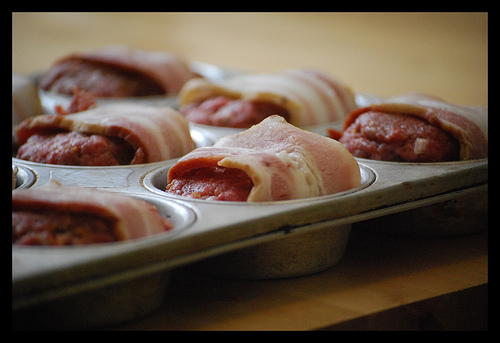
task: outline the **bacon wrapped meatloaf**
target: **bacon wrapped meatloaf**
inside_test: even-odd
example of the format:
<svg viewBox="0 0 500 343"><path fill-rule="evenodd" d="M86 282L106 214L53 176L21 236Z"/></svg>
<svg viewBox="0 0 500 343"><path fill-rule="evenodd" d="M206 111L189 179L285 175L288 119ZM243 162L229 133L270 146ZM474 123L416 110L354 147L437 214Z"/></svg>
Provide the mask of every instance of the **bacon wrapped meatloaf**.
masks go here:
<svg viewBox="0 0 500 343"><path fill-rule="evenodd" d="M169 171L166 192L170 194L192 198L211 200L258 202L297 199L331 194L354 188L360 184L360 174L359 165L349 152L338 142L318 134L299 129L288 123L281 116L273 115L248 130L222 138L212 146L199 148L181 158Z"/></svg>
<svg viewBox="0 0 500 343"><path fill-rule="evenodd" d="M56 61L41 77L39 81L39 87L44 90L63 94L72 95L75 88L89 93L96 97L128 97L160 95L177 93L186 82L197 75L189 69L186 62L173 53L157 52L135 49L119 45L113 45L96 50L80 53L71 54Z"/></svg>
<svg viewBox="0 0 500 343"><path fill-rule="evenodd" d="M25 245L74 245L104 243L134 239L165 232L173 229L173 224L159 213L155 207L147 202L125 195L90 188L61 186L53 180L42 186L12 191L12 244Z"/></svg>
<svg viewBox="0 0 500 343"><path fill-rule="evenodd" d="M329 129L329 135L340 142L356 157L378 160L402 162L436 162L468 160L488 157L487 122L487 107L458 106L428 95L412 93L395 97L384 102L355 110L346 118L342 132Z"/></svg>
<svg viewBox="0 0 500 343"><path fill-rule="evenodd" d="M19 147L16 157L25 160L42 163L68 165L93 166L122 165L157 162L179 157L193 150L195 145L191 137L188 123L184 117L173 109L140 105L124 104L107 105L68 115L42 115L29 118L16 127L15 134L16 142Z"/></svg>
<svg viewBox="0 0 500 343"><path fill-rule="evenodd" d="M265 74L251 74L237 75L219 80L193 79L186 83L179 95L179 109L189 121L201 124L226 127L241 128L247 128L258 123L268 116L276 114L284 118L293 125L300 127L344 119L349 112L356 108L354 93L343 83L318 70L308 69L293 69L281 73Z"/></svg>

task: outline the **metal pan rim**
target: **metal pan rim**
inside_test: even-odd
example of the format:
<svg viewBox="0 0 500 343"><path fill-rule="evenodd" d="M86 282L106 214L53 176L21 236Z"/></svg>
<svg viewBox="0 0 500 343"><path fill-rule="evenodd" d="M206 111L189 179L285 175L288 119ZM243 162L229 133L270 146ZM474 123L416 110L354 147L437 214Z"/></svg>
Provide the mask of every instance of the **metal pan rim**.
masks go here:
<svg viewBox="0 0 500 343"><path fill-rule="evenodd" d="M255 202L222 201L213 200L195 199L186 197L171 195L161 190L158 186L157 180L158 174L162 173L166 174L171 166L167 166L164 168L159 168L152 171L145 175L142 180L142 185L149 191L160 196L179 200L185 202L191 202L205 204L215 204L223 206L233 205L238 206L265 206L282 205L300 203L304 203L320 201L328 199L340 197L361 191L374 183L376 179L376 173L369 167L360 163L361 183L360 185L351 189L337 193L320 196L297 199L275 201Z"/></svg>
<svg viewBox="0 0 500 343"><path fill-rule="evenodd" d="M379 164L383 164L397 166L430 166L434 165L439 166L455 165L474 164L488 162L488 157L483 158L479 159L465 160L454 161L438 162L402 162L390 161L376 160L364 158L354 157L358 162L364 163L368 163L372 164L374 163Z"/></svg>
<svg viewBox="0 0 500 343"><path fill-rule="evenodd" d="M28 188L35 184L38 178L37 174L31 169L13 162L12 166L15 176L15 189L21 189Z"/></svg>

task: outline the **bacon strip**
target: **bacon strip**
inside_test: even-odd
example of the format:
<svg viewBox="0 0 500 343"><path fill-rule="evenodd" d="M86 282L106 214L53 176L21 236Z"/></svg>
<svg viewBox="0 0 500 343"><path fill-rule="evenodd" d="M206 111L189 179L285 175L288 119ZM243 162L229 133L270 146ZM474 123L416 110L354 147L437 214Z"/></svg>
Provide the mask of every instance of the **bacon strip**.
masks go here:
<svg viewBox="0 0 500 343"><path fill-rule="evenodd" d="M26 211L38 213L78 215L82 214L98 217L113 225L114 236L119 240L133 239L164 232L173 229L173 224L166 218L161 216L154 206L144 201L132 197L110 192L102 191L90 188L61 186L53 180L43 186L17 190L12 191L12 212L21 211Z"/></svg>
<svg viewBox="0 0 500 343"><path fill-rule="evenodd" d="M171 182L192 169L217 166L242 170L252 179L253 187L246 201L250 202L273 201L305 198L335 193L350 189L360 184L360 173L358 164L352 156L340 143L317 134L299 129L288 123L281 117L274 114L246 131L223 138L210 147L199 148L183 157L169 170L168 181Z"/></svg>
<svg viewBox="0 0 500 343"><path fill-rule="evenodd" d="M344 123L344 130L348 127L362 114L369 111L375 111L415 116L425 120L435 126L452 135L460 143L460 160L468 160L488 157L488 111L487 107L474 106L461 106L449 103L435 97L423 94L413 93L409 93L392 98L382 103L373 105L353 111L346 119Z"/></svg>
<svg viewBox="0 0 500 343"><path fill-rule="evenodd" d="M354 94L351 89L341 82L332 78L321 71L310 69L293 69L281 73L269 74L252 74L238 75L220 80L193 79L186 83L179 95L180 107L200 102L216 96L224 96L235 99L254 100L269 102L281 106L289 112L289 122L293 125L300 127L344 119L347 114L356 108Z"/></svg>
<svg viewBox="0 0 500 343"><path fill-rule="evenodd" d="M173 53L157 52L135 49L120 45L113 45L96 50L80 53L76 53L62 58L54 63L54 67L71 60L97 63L104 66L108 66L119 69L138 72L148 77L153 80L161 86L166 94L170 94L177 93L188 80L196 76L189 68L186 62ZM53 72L50 69L43 77L41 81L40 87L44 89L50 86L54 78L58 77L56 67Z"/></svg>
<svg viewBox="0 0 500 343"><path fill-rule="evenodd" d="M118 104L98 107L85 111L67 115L42 115L33 117L22 122L16 129L17 145L23 145L29 137L36 133L53 132L54 130L73 131L121 138L128 142L135 150L141 149L145 154L147 163L156 162L179 157L194 149L194 143L190 135L189 124L181 114L169 108L165 108L127 104Z"/></svg>

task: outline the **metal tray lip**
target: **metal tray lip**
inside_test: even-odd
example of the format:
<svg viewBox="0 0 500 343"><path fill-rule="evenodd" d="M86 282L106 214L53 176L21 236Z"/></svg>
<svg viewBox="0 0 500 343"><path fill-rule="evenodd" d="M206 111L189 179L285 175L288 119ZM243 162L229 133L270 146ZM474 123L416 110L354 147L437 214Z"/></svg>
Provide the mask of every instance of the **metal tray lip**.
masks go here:
<svg viewBox="0 0 500 343"><path fill-rule="evenodd" d="M29 188L37 182L39 178L38 174L32 169L17 163L13 160L12 165L16 182L15 188L13 190ZM17 186L19 180L20 184Z"/></svg>
<svg viewBox="0 0 500 343"><path fill-rule="evenodd" d="M370 159L357 157L353 157L360 163L367 163L372 164L370 163L382 164L390 166L448 166L469 164L471 165L484 163L488 161L488 157L478 159L466 160L451 161L441 162L407 162L387 161Z"/></svg>
<svg viewBox="0 0 500 343"><path fill-rule="evenodd" d="M142 179L142 186L149 191L154 193L160 196L179 200L179 201L196 203L201 204L209 204L225 206L253 206L257 207L262 206L280 206L292 204L309 203L333 199L356 193L371 186L377 180L377 173L370 167L365 164L358 163L362 177L361 184L358 186L341 192L320 196L297 199L273 201L253 202L225 201L209 200L188 198L169 194L156 187L153 183L152 179L156 173L168 170L172 166L166 166L163 168L158 168L147 173ZM365 180L362 179L364 175Z"/></svg>
<svg viewBox="0 0 500 343"><path fill-rule="evenodd" d="M12 163L19 165L29 165L34 167L45 168L72 169L89 170L112 169L141 169L150 167L153 168L161 165L170 163L175 162L178 158L155 162L129 165L102 166L87 166L65 165L53 164L36 162L20 159L16 157L12 157Z"/></svg>
<svg viewBox="0 0 500 343"><path fill-rule="evenodd" d="M154 194L147 194L135 191L136 192L116 192L116 193L138 198L147 201L153 199L160 203L167 204L175 210L182 208L189 217L188 221L185 225L168 231L143 237L121 241L102 243L84 244L80 245L62 246L32 245L24 245L12 244L12 250L22 252L27 251L31 252L38 251L56 251L68 253L78 253L85 250L111 250L120 249L127 246L134 246L143 244L158 243L164 244L166 240L171 240L192 226L198 219L199 215L192 206L173 199L166 199ZM157 206L152 203L153 206Z"/></svg>

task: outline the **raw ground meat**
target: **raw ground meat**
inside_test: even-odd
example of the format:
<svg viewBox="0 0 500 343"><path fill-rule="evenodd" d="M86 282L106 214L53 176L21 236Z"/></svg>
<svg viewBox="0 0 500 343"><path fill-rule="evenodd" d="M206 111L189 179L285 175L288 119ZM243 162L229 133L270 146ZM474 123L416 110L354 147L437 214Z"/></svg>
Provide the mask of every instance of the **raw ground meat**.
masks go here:
<svg viewBox="0 0 500 343"><path fill-rule="evenodd" d="M339 140L355 157L387 161L410 162L438 162L459 160L459 145L456 139L438 128L419 118L410 115L392 114L371 111L361 114L343 133Z"/></svg>
<svg viewBox="0 0 500 343"><path fill-rule="evenodd" d="M217 96L206 100L202 102L185 106L180 108L180 112L185 115L187 120L191 122L208 125L237 128L248 128L253 125L260 123L264 119L273 114L277 114L287 119L289 116L286 110L277 105L260 101L233 99L221 96Z"/></svg>
<svg viewBox="0 0 500 343"><path fill-rule="evenodd" d="M25 144L19 147L16 157L25 160L42 163L64 165L90 166L128 165L134 159L135 153L134 149L127 143L121 139L96 135L88 135L78 132L64 132L55 134L36 134L30 137ZM136 158L134 163L141 163Z"/></svg>
<svg viewBox="0 0 500 343"><path fill-rule="evenodd" d="M169 184L166 189L167 193L194 198L209 200L242 201L246 201L253 186L253 184L249 176L241 170L233 168L213 167L194 169L175 179Z"/></svg>
<svg viewBox="0 0 500 343"><path fill-rule="evenodd" d="M72 95L75 87L80 90L85 91L97 97L117 97L148 96L165 94L165 90L154 81L140 74L131 71L121 70L108 66L95 63L80 61L70 60L54 66L45 74L41 78L39 82L40 88L62 94Z"/></svg>
<svg viewBox="0 0 500 343"><path fill-rule="evenodd" d="M112 229L112 225L103 219L85 214L71 214L51 212L52 213L42 213L22 211L17 212L12 212L12 244L27 245L68 245L98 243L117 241Z"/></svg>

